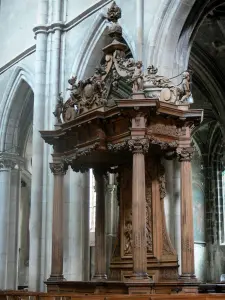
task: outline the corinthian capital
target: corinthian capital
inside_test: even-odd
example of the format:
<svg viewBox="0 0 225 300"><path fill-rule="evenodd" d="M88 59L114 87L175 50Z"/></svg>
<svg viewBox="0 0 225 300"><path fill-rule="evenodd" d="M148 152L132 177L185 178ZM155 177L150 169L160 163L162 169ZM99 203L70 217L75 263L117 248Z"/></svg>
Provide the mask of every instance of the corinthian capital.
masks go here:
<svg viewBox="0 0 225 300"><path fill-rule="evenodd" d="M22 164L23 160L23 159L18 156L17 154L5 153L0 153L0 169L14 169L16 165L20 166Z"/></svg>
<svg viewBox="0 0 225 300"><path fill-rule="evenodd" d="M54 175L65 175L68 168L68 166L63 162L58 162L56 163L50 163L50 167L51 171Z"/></svg>
<svg viewBox="0 0 225 300"><path fill-rule="evenodd" d="M128 141L129 150L133 152L134 153L147 153L149 148L149 140L146 138L142 138L144 139L132 139Z"/></svg>
<svg viewBox="0 0 225 300"><path fill-rule="evenodd" d="M189 147L185 148L177 148L177 150L176 150L179 161L191 161L191 160L193 156L194 148L192 147Z"/></svg>

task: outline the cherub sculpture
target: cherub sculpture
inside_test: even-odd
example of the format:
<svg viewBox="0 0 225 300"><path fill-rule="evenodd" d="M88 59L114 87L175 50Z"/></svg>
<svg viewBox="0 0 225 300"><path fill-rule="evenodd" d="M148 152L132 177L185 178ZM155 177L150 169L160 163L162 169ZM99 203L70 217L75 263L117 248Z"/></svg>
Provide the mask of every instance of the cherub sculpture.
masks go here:
<svg viewBox="0 0 225 300"><path fill-rule="evenodd" d="M59 93L57 100L57 103L55 107L55 111L53 113L54 115L57 119L57 123L60 124L62 123L61 116L63 109L63 99L61 95L63 93Z"/></svg>
<svg viewBox="0 0 225 300"><path fill-rule="evenodd" d="M190 79L190 73L186 71L186 72L183 73L183 79L182 84L183 96L180 101L182 103L187 102L189 98L190 96L191 98L191 94Z"/></svg>
<svg viewBox="0 0 225 300"><path fill-rule="evenodd" d="M142 91L143 89L143 75L144 77L142 70L142 66L143 66L141 61L138 61L135 66L134 72L132 77L133 87L133 92L135 92Z"/></svg>
<svg viewBox="0 0 225 300"><path fill-rule="evenodd" d="M95 90L101 94L103 93L104 86L104 82L103 81L102 76L106 74L106 72L100 67L96 67L95 70L95 72L91 79L91 80L94 85Z"/></svg>

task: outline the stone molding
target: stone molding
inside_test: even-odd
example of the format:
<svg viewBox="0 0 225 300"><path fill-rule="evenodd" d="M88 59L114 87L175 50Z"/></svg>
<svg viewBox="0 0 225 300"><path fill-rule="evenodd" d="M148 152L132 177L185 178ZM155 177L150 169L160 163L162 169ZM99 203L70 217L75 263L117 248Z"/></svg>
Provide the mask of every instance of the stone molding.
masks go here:
<svg viewBox="0 0 225 300"><path fill-rule="evenodd" d="M49 164L50 166L51 172L52 172L54 176L59 175L65 175L68 169L68 165L67 165L63 162L56 162L54 163L55 162Z"/></svg>
<svg viewBox="0 0 225 300"><path fill-rule="evenodd" d="M176 152L179 160L180 162L185 161L191 161L193 156L194 150L194 148L192 147L186 147L188 148L184 147L186 148L177 148Z"/></svg>
<svg viewBox="0 0 225 300"><path fill-rule="evenodd" d="M132 139L128 141L129 150L133 152L133 154L143 154L148 152L149 146L149 140L146 138L142 138L144 139Z"/></svg>
<svg viewBox="0 0 225 300"><path fill-rule="evenodd" d="M46 24L41 25L43 24L38 25L33 28L33 32L35 33L35 36L40 33L44 33L48 34L49 33L54 33L56 29L57 30L63 31L65 27L65 24L61 21L57 21L59 22L53 22L55 23L44 25Z"/></svg>

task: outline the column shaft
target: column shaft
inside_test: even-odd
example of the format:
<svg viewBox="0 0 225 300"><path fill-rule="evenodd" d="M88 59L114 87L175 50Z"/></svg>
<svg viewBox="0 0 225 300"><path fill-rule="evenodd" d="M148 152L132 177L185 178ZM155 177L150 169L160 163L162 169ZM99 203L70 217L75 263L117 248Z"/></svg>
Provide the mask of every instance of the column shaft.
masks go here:
<svg viewBox="0 0 225 300"><path fill-rule="evenodd" d="M11 173L10 169L6 168L0 168L0 195L1 193L0 200L1 205L0 214L0 289L6 289L7 269L7 231L9 214L9 210L10 188L10 179Z"/></svg>
<svg viewBox="0 0 225 300"><path fill-rule="evenodd" d="M41 270L41 244L42 246L41 234L43 195L43 157L44 149L43 144L39 131L44 129L44 125L45 107L46 103L45 98L46 76L46 65L47 43L47 30L44 25L47 24L48 14L48 0L39 0L38 13L38 23L40 26L35 27L34 30L36 34L36 51L35 74L34 110L33 119L33 140L32 163L32 168L34 171L32 175L31 202L29 227L30 231L30 244L29 267L29 290L36 291L40 290L40 285L43 280L40 276Z"/></svg>
<svg viewBox="0 0 225 300"><path fill-rule="evenodd" d="M107 279L106 272L106 253L105 230L105 185L103 172L96 170L94 172L96 183L96 216L95 239L95 274L93 278L93 280L103 280Z"/></svg>
<svg viewBox="0 0 225 300"><path fill-rule="evenodd" d="M191 166L191 161L182 161L181 164L181 248L182 270L182 276L187 277L192 277L194 274L194 250L193 227L193 220L192 189Z"/></svg>
<svg viewBox="0 0 225 300"><path fill-rule="evenodd" d="M192 179L191 164L191 160L193 152L193 148L189 147L185 148L178 148L177 151L181 165L181 272L182 270L181 278L185 280L191 280L195 279L194 260L194 248L193 225L193 215L192 192Z"/></svg>
<svg viewBox="0 0 225 300"><path fill-rule="evenodd" d="M19 253L18 244L18 238L19 212L20 192L21 182L20 169L15 169L11 171L10 199L8 199L9 203L9 219L8 223L9 227L8 238L8 247L7 254L8 252L7 263L7 286L6 284L7 289L17 289L18 275L18 251Z"/></svg>
<svg viewBox="0 0 225 300"><path fill-rule="evenodd" d="M53 206L53 210L52 233L52 257L51 274L49 280L55 281L59 280L63 280L63 177L65 174L65 167L63 163L53 163L49 165L54 175L54 185Z"/></svg>
<svg viewBox="0 0 225 300"><path fill-rule="evenodd" d="M133 271L135 276L140 277L147 277L147 263L146 240L146 207L145 184L145 159L143 153L133 153L133 175L132 198L132 228L133 250Z"/></svg>

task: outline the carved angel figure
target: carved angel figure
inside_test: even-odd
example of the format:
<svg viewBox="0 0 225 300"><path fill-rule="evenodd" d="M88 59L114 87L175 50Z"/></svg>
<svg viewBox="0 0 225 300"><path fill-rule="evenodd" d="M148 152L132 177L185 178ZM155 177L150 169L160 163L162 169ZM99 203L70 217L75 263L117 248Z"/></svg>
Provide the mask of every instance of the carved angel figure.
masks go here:
<svg viewBox="0 0 225 300"><path fill-rule="evenodd" d="M57 123L60 124L62 123L61 116L63 109L63 99L61 95L62 94L61 92L58 96L57 101L57 103L55 107L55 111L53 113L54 115L57 119Z"/></svg>
<svg viewBox="0 0 225 300"><path fill-rule="evenodd" d="M190 76L189 72L184 72L183 75L182 87L183 93L184 94L180 101L180 102L184 103L183 102L187 101L190 96L191 96L190 83Z"/></svg>
<svg viewBox="0 0 225 300"><path fill-rule="evenodd" d="M142 66L143 66L141 61L138 61L136 64L132 78L133 86L133 92L135 92L142 91L143 89L143 76L144 76L142 72Z"/></svg>
<svg viewBox="0 0 225 300"><path fill-rule="evenodd" d="M94 85L94 89L101 94L103 93L104 86L104 82L103 81L102 76L106 74L106 72L100 67L96 67L95 70L95 72L92 78L91 79L91 80Z"/></svg>

